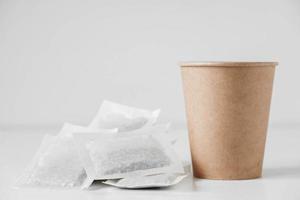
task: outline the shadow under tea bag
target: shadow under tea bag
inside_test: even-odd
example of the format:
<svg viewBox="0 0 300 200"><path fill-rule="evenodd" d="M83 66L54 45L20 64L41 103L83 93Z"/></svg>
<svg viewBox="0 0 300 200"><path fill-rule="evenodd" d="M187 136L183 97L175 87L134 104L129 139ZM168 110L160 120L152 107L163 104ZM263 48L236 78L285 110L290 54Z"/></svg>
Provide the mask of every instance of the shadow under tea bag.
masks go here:
<svg viewBox="0 0 300 200"><path fill-rule="evenodd" d="M74 134L74 137L90 183L94 180L115 179L130 177L134 175L147 175L163 173L183 173L184 171L181 162L174 151L173 151L169 141L165 136L165 130L159 130L154 127L148 127L131 132L121 133L102 134L98 133L86 134L88 133L78 133Z"/></svg>
<svg viewBox="0 0 300 200"><path fill-rule="evenodd" d="M156 174L158 175L138 176L134 176L121 179L113 179L107 180L102 183L109 185L110 185L121 188L135 189L140 188L149 188L164 187L168 187L177 184L184 179L187 175L185 174Z"/></svg>
<svg viewBox="0 0 300 200"><path fill-rule="evenodd" d="M149 125L153 125L156 121L159 115L160 111L159 109L154 111L150 111L142 109L127 106L104 100L96 116L92 121L89 126L90 128L107 129L112 129L117 128L119 132L129 131L141 128Z"/></svg>

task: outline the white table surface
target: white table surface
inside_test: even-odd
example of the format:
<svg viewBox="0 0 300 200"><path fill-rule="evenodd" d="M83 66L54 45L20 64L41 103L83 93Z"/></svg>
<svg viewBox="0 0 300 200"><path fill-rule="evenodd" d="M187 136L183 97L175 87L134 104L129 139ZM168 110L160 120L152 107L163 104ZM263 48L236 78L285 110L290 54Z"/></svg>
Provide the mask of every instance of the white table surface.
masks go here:
<svg viewBox="0 0 300 200"><path fill-rule="evenodd" d="M162 199L203 199L207 200L214 199L228 199L232 200L239 199L268 199L272 200L281 199L300 199L300 129L292 128L279 128L281 129L269 128L263 173L263 177L255 180L229 181L206 180L193 178L191 175L182 182L175 186L169 188L161 189L126 190L100 184L94 184L89 190L69 189L55 189L29 188L16 189L12 187L16 179L22 172L33 156L41 141L44 133L55 133L49 130L29 131L22 130L6 131L0 131L0 200L9 200L28 199L32 200L49 199L73 199L71 200L87 199L91 200L96 199ZM185 160L189 160L189 153L186 134L186 130L182 129L170 133L179 135L179 141L176 145L176 149Z"/></svg>

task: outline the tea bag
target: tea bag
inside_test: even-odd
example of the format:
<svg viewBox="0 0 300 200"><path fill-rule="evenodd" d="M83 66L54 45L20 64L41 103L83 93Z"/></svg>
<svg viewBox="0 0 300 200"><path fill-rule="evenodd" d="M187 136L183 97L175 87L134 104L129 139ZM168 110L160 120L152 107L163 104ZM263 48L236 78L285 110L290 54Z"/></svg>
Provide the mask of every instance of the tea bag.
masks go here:
<svg viewBox="0 0 300 200"><path fill-rule="evenodd" d="M77 153L73 140L69 137L54 136L46 135L41 143L40 147L30 165L25 171L21 178L17 182L17 186L36 186L59 187L69 187L80 186L86 178L86 174Z"/></svg>
<svg viewBox="0 0 300 200"><path fill-rule="evenodd" d="M117 128L119 132L129 131L137 129L154 124L159 116L160 110L150 111L142 109L130 107L128 106L119 104L105 100L102 104L96 116L92 121L89 126L90 128L105 129L110 129Z"/></svg>
<svg viewBox="0 0 300 200"><path fill-rule="evenodd" d="M36 186L59 187L69 187L80 186L85 181L87 176L74 143L72 133L79 131L93 132L97 131L89 128L71 124L69 123L65 123L59 134L55 136L46 135L44 138L42 143L31 164L20 179L18 180L17 185L22 186ZM116 132L116 128L115 130L102 130L102 132L109 133Z"/></svg>
<svg viewBox="0 0 300 200"><path fill-rule="evenodd" d="M165 130L160 127L156 127L154 126L130 132L105 134L97 133L85 134L87 133L75 133L74 137L77 144L80 155L90 183L94 180L115 179L130 177L134 175L140 175L138 176L165 173L183 173L184 171L180 161L170 145L169 141L166 137ZM86 188L89 185L85 185Z"/></svg>
<svg viewBox="0 0 300 200"><path fill-rule="evenodd" d="M151 188L164 187L168 187L177 184L184 179L187 175L183 174L170 174L166 173L168 174L162 174L143 176L134 176L121 179L113 179L107 180L102 183L109 185L110 185L121 188L135 189L142 188Z"/></svg>

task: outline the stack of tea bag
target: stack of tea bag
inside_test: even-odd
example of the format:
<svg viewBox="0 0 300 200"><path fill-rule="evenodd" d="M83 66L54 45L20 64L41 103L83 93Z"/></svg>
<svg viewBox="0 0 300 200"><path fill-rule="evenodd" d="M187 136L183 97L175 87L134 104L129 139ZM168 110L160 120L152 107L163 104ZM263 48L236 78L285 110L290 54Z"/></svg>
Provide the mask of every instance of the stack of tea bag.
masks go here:
<svg viewBox="0 0 300 200"><path fill-rule="evenodd" d="M104 101L101 106L96 116L88 126L86 127L65 123L58 135L54 136L48 135L45 136L35 156L26 170L17 182L17 186L35 186L58 187L75 187L88 188L94 180L100 180L105 184L123 188L133 188L164 187L176 184L182 180L186 175L183 168L183 164L172 148L172 138L167 137L167 132L170 124L156 124L160 110L150 111L131 107L115 103L108 101Z"/></svg>

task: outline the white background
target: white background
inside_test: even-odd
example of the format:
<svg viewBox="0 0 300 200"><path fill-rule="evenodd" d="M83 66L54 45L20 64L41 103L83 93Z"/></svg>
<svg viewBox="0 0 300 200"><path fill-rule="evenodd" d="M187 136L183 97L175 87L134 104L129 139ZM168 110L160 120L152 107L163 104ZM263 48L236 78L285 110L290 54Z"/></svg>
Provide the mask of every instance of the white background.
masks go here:
<svg viewBox="0 0 300 200"><path fill-rule="evenodd" d="M242 1L234 0L220 1L208 0L204 1L196 0L151 0L147 1L135 0L101 0L97 1L67 0L39 1L33 0L0 0L0 128L7 128L15 126L53 126L58 127L65 121L86 125L95 114L103 98L134 106L152 109L162 108L162 120L185 124L184 106L178 62L192 60L221 60L280 61L276 72L274 93L272 102L271 125L295 125L300 124L300 11L300 0L256 0Z"/></svg>

